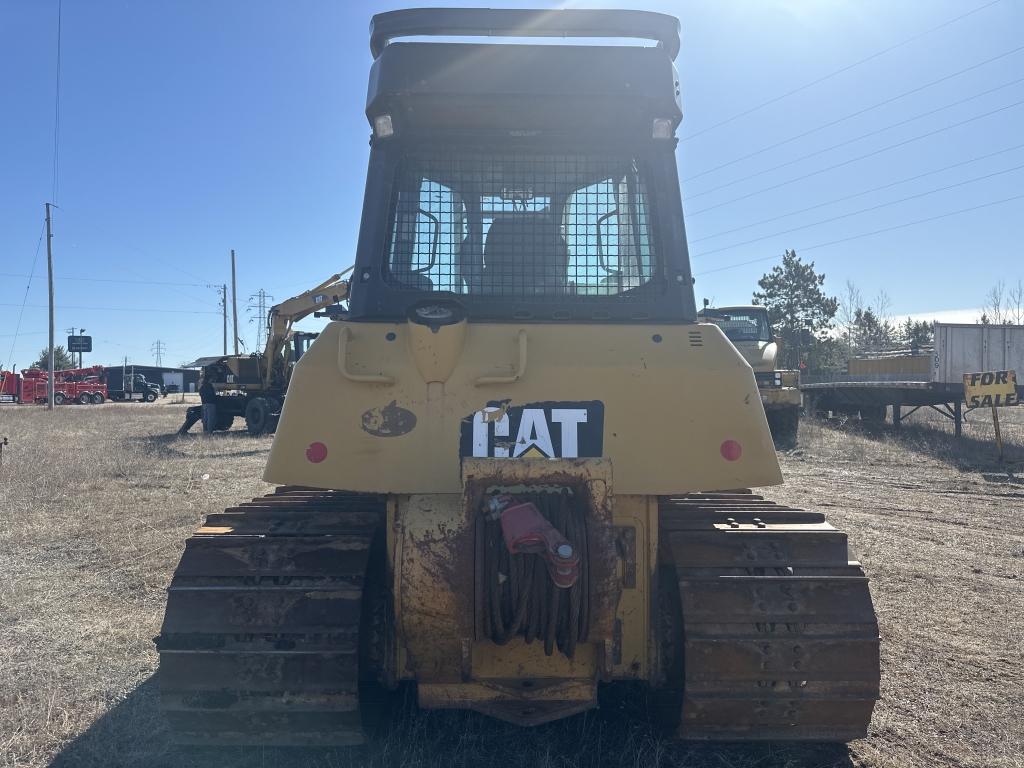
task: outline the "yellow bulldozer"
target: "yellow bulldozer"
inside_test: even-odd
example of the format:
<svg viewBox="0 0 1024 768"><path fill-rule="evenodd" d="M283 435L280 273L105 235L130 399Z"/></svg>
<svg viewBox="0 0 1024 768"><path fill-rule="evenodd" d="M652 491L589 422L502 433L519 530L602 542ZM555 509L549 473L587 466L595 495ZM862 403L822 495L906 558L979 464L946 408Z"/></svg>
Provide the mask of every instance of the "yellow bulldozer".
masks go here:
<svg viewBox="0 0 1024 768"><path fill-rule="evenodd" d="M361 227L347 307L330 309L331 320L295 366L264 475L277 492L209 516L187 543L171 584L159 642L162 709L179 741L192 744L347 745L365 739L360 693L411 683L422 708L468 709L526 727L594 708L601 686L629 680L674 712L681 739L844 741L864 736L879 692L879 634L867 579L838 531L820 513L776 505L745 489L782 483L781 473L751 367L715 324L697 322L674 149L681 116L677 19L638 11L431 9L377 14L371 28L372 67L367 105L371 147ZM654 45L524 44L534 37L636 38ZM460 35L518 38L469 43L429 40Z"/></svg>

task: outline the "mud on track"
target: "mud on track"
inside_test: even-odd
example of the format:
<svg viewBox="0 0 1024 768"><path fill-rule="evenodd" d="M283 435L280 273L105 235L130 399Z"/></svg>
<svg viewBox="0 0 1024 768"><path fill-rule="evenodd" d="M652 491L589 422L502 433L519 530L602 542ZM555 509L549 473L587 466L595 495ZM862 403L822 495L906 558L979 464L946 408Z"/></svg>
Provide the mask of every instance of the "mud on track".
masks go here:
<svg viewBox="0 0 1024 768"><path fill-rule="evenodd" d="M601 711L525 732L466 713L411 713L407 692L392 705L393 717L369 748L297 754L291 764L314 766L683 766L729 768L780 766L1024 766L1024 617L1024 482L993 462L981 418L955 450L944 424L907 425L898 439L885 429L865 431L857 424L803 424L800 448L781 457L788 485L763 491L768 498L825 511L835 525L848 531L852 550L865 564L882 627L883 692L868 738L840 748L710 745L694 747L675 745L645 719L644 704L620 691L608 690ZM283 765L281 753L240 750L216 755L173 751L157 708L156 652L150 639L158 633L167 585L186 538L205 514L272 490L259 480L270 438L251 439L239 430L212 438L171 436L183 417L183 406L154 403L63 408L0 407L0 434L11 438L0 474L0 766L77 766ZM1012 443L1011 458L1024 459L1024 425L1013 413L1006 431Z"/></svg>

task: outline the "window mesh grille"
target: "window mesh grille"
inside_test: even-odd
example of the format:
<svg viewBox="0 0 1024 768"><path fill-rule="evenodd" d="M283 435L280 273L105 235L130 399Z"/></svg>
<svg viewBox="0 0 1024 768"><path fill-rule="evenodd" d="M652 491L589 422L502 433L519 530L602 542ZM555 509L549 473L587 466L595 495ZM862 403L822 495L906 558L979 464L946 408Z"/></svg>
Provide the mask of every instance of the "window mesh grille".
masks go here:
<svg viewBox="0 0 1024 768"><path fill-rule="evenodd" d="M391 217L388 269L390 282L421 290L524 299L536 297L627 296L652 279L655 269L649 232L649 214L643 180L635 161L574 155L440 154L407 158L400 169Z"/></svg>

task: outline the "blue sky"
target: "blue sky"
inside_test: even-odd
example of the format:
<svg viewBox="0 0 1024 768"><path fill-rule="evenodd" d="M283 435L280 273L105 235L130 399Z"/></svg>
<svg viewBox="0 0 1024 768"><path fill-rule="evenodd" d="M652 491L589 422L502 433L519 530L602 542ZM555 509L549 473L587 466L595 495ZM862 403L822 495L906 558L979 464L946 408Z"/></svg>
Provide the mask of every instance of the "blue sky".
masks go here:
<svg viewBox="0 0 1024 768"><path fill-rule="evenodd" d="M748 301L758 279L787 247L816 262L833 294L852 279L868 298L886 289L894 314L922 316L978 307L995 281L1024 279L1019 231L1024 198L897 229L906 224L1024 194L1024 57L1024 19L1024 6L1014 0L1000 0L949 25L934 29L990 0L704 0L609 4L670 12L681 18L684 42L679 58L685 113L678 153L698 302L705 295L719 303ZM369 64L367 29L370 15L402 4L327 0L182 0L172 3L102 0L63 0L59 175L54 218L58 337L70 326L86 327L97 350L87 361L150 363L155 340L165 343L164 363L175 364L221 350L218 293L206 286L230 281L228 250L238 252L240 305L261 287L280 301L351 264L357 234L368 147L363 105ZM17 343L12 342L42 226L43 203L53 197L56 0L1 0L0 19L0 364L27 366L46 343L45 243L39 252ZM896 45L878 56L726 123L738 114ZM242 311L240 331L252 349L257 329ZM554 3L491 3L491 7L560 7Z"/></svg>

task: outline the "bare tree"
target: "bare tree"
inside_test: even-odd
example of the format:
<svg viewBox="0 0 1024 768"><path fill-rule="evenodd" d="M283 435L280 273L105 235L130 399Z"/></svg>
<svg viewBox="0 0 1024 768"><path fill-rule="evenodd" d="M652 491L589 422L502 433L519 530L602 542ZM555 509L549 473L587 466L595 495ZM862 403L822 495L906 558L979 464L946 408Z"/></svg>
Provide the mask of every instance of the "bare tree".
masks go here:
<svg viewBox="0 0 1024 768"><path fill-rule="evenodd" d="M873 304L874 313L880 324L885 325L892 325L893 316L891 312L892 302L890 297L884 289L880 289L876 295Z"/></svg>
<svg viewBox="0 0 1024 768"><path fill-rule="evenodd" d="M859 314L859 311L863 309L863 297L860 291L852 281L846 280L844 291L840 298L839 313L840 326L844 329L848 354L852 354L853 340Z"/></svg>
<svg viewBox="0 0 1024 768"><path fill-rule="evenodd" d="M1005 301L1005 281L999 280L989 291L986 295L983 316L987 318L989 323L996 324L1003 324L1006 322Z"/></svg>
<svg viewBox="0 0 1024 768"><path fill-rule="evenodd" d="M1007 293L1006 310L1007 322L1019 325L1024 324L1024 282L1020 279L1018 279L1015 286L1012 286Z"/></svg>

